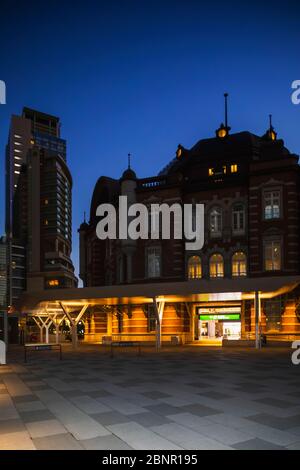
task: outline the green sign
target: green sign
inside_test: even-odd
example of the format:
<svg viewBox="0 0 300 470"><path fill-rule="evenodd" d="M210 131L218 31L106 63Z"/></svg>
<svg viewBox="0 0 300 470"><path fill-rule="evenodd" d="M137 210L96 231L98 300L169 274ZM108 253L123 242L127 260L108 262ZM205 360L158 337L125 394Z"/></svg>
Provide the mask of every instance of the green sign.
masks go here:
<svg viewBox="0 0 300 470"><path fill-rule="evenodd" d="M240 320L240 315L238 314L208 314L206 315L204 314L199 316L200 320L204 321L215 320Z"/></svg>

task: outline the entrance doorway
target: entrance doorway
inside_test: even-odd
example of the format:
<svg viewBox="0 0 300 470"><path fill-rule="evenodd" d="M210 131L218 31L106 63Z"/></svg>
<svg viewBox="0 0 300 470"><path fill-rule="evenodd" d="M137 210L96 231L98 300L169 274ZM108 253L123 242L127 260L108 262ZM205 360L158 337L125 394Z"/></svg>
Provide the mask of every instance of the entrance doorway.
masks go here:
<svg viewBox="0 0 300 470"><path fill-rule="evenodd" d="M240 306L234 306L232 307L197 307L196 311L197 313L197 322L196 327L197 331L196 335L200 341L206 341L217 340L222 341L222 339L237 340L241 338L241 310Z"/></svg>

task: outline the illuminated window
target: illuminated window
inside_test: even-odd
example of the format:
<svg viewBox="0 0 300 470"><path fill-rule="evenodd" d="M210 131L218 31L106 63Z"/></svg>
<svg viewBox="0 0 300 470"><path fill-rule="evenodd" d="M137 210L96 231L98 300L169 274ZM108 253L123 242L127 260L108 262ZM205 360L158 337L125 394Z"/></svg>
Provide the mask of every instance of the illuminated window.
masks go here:
<svg viewBox="0 0 300 470"><path fill-rule="evenodd" d="M14 142L15 145L20 146L23 144L19 142Z"/></svg>
<svg viewBox="0 0 300 470"><path fill-rule="evenodd" d="M209 264L210 276L212 278L224 277L224 265L223 256L220 254L213 254L210 258Z"/></svg>
<svg viewBox="0 0 300 470"><path fill-rule="evenodd" d="M232 276L236 277L239 276L246 276L247 272L246 271L246 255L242 252L236 252L232 257Z"/></svg>
<svg viewBox="0 0 300 470"><path fill-rule="evenodd" d="M281 191L278 190L274 191L265 191L264 194L264 218L267 219L275 219L280 218L280 192Z"/></svg>
<svg viewBox="0 0 300 470"><path fill-rule="evenodd" d="M14 152L19 153L23 152L22 151L18 149L14 149Z"/></svg>
<svg viewBox="0 0 300 470"><path fill-rule="evenodd" d="M231 173L236 173L238 170L238 165L236 164L232 164L231 167Z"/></svg>
<svg viewBox="0 0 300 470"><path fill-rule="evenodd" d="M19 156L15 155L14 158L14 159L18 160L22 160L23 159Z"/></svg>
<svg viewBox="0 0 300 470"><path fill-rule="evenodd" d="M16 174L20 174L20 171L15 170L14 173Z"/></svg>
<svg viewBox="0 0 300 470"><path fill-rule="evenodd" d="M234 234L243 233L245 230L245 209L243 204L236 204L233 206L232 217L232 221L233 227L232 225L233 233L236 233Z"/></svg>
<svg viewBox="0 0 300 470"><path fill-rule="evenodd" d="M48 283L48 285L52 287L60 285L59 284L59 280L55 279L51 280L49 280Z"/></svg>
<svg viewBox="0 0 300 470"><path fill-rule="evenodd" d="M227 169L225 164L223 167L223 173L226 174Z"/></svg>
<svg viewBox="0 0 300 470"><path fill-rule="evenodd" d="M271 271L280 270L281 268L281 246L280 241L266 241L264 245L265 270L267 271Z"/></svg>
<svg viewBox="0 0 300 470"><path fill-rule="evenodd" d="M48 205L48 199L45 199L44 203L46 204L44 205Z"/></svg>
<svg viewBox="0 0 300 470"><path fill-rule="evenodd" d="M17 167L21 167L21 164L15 163L14 166Z"/></svg>
<svg viewBox="0 0 300 470"><path fill-rule="evenodd" d="M201 260L199 256L191 256L188 261L188 278L191 279L197 279L201 278L202 274L202 271Z"/></svg>
<svg viewBox="0 0 300 470"><path fill-rule="evenodd" d="M213 176L214 174L214 169L213 168L209 168L208 171L209 176Z"/></svg>
<svg viewBox="0 0 300 470"><path fill-rule="evenodd" d="M31 138L30 142L33 146L35 142L33 139L32 140Z"/></svg>
<svg viewBox="0 0 300 470"><path fill-rule="evenodd" d="M48 225L48 220L46 219L44 223L46 224L44 225Z"/></svg>
<svg viewBox="0 0 300 470"><path fill-rule="evenodd" d="M21 135L15 134L14 133L14 137L17 138L22 138Z"/></svg>
<svg viewBox="0 0 300 470"><path fill-rule="evenodd" d="M217 207L214 207L210 212L209 216L210 232L211 236L220 236L222 232L222 212L221 208Z"/></svg>

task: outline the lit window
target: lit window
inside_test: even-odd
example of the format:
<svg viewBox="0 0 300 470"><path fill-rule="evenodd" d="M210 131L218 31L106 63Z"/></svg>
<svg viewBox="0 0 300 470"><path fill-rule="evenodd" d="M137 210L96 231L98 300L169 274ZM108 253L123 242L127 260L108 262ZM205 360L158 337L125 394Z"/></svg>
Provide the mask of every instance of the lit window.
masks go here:
<svg viewBox="0 0 300 470"><path fill-rule="evenodd" d="M209 168L208 171L209 176L213 176L214 174L214 169L213 168Z"/></svg>
<svg viewBox="0 0 300 470"><path fill-rule="evenodd" d="M22 138L21 135L15 134L14 133L14 137L17 138Z"/></svg>
<svg viewBox="0 0 300 470"><path fill-rule="evenodd" d="M223 164L223 173L226 174L227 169L225 164L224 166Z"/></svg>
<svg viewBox="0 0 300 470"><path fill-rule="evenodd" d="M44 203L46 204L44 205L48 205L48 199L45 199Z"/></svg>
<svg viewBox="0 0 300 470"><path fill-rule="evenodd" d="M18 153L22 153L22 151L18 149L14 149L14 152Z"/></svg>
<svg viewBox="0 0 300 470"><path fill-rule="evenodd" d="M32 140L31 138L30 142L33 146L35 142L33 139Z"/></svg>
<svg viewBox="0 0 300 470"><path fill-rule="evenodd" d="M220 277L224 277L224 265L223 256L220 254L213 254L210 258L209 265L210 273L210 277L213 278Z"/></svg>
<svg viewBox="0 0 300 470"><path fill-rule="evenodd" d="M281 268L281 245L279 241L267 241L264 246L265 264L265 270L268 271L280 270Z"/></svg>
<svg viewBox="0 0 300 470"><path fill-rule="evenodd" d="M20 174L20 171L15 170L14 173L16 174Z"/></svg>
<svg viewBox="0 0 300 470"><path fill-rule="evenodd" d="M247 272L246 271L246 255L242 252L236 252L232 257L232 276L236 277L239 276L246 276Z"/></svg>
<svg viewBox="0 0 300 470"><path fill-rule="evenodd" d="M21 167L21 164L15 163L14 166L17 167Z"/></svg>
<svg viewBox="0 0 300 470"><path fill-rule="evenodd" d="M176 155L178 159L182 156L182 148L180 147L179 146L176 152Z"/></svg>
<svg viewBox="0 0 300 470"><path fill-rule="evenodd" d="M160 277L161 271L161 253L159 248L155 247L151 248L148 248L147 253L147 273L149 278L151 278Z"/></svg>
<svg viewBox="0 0 300 470"><path fill-rule="evenodd" d="M232 164L231 167L231 173L236 173L238 170L238 165L236 164Z"/></svg>
<svg viewBox="0 0 300 470"><path fill-rule="evenodd" d="M278 190L274 191L265 191L264 194L264 218L267 219L273 219L280 218L280 192L281 191Z"/></svg>
<svg viewBox="0 0 300 470"><path fill-rule="evenodd" d="M201 278L202 274L201 260L199 256L191 256L188 261L188 278L191 279L197 279Z"/></svg>
<svg viewBox="0 0 300 470"><path fill-rule="evenodd" d="M23 145L19 142L14 142L15 145L19 146Z"/></svg>
<svg viewBox="0 0 300 470"><path fill-rule="evenodd" d="M44 223L46 224L44 225L48 225L48 220L46 219Z"/></svg>
<svg viewBox="0 0 300 470"><path fill-rule="evenodd" d="M221 208L217 207L216 207L211 210L209 217L210 229L211 236L220 236L222 232L222 212Z"/></svg>
<svg viewBox="0 0 300 470"><path fill-rule="evenodd" d="M60 285L59 284L59 280L55 279L54 280L50 280L48 281L48 285L52 287Z"/></svg>
<svg viewBox="0 0 300 470"><path fill-rule="evenodd" d="M18 160L22 160L23 159L19 156L15 155L14 158L14 159Z"/></svg>
<svg viewBox="0 0 300 470"><path fill-rule="evenodd" d="M235 204L233 208L232 215L233 233L237 234L238 233L243 233L245 229L245 209L243 205L244 204Z"/></svg>

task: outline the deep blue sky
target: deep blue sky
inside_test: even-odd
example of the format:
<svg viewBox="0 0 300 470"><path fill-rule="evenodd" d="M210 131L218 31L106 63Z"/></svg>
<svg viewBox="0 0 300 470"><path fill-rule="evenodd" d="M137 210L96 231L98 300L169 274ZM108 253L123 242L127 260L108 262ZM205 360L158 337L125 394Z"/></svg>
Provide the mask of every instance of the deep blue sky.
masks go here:
<svg viewBox="0 0 300 470"><path fill-rule="evenodd" d="M0 57L0 79L5 80L7 87L7 105L0 105L0 150L4 169L4 152L11 113L20 113L24 105L62 117L62 137L68 140L68 162L74 178L73 203L73 260L78 266L78 244L77 229L83 218L84 209L88 212L93 188L98 177L103 174L118 178L127 164L127 152L133 153L132 166L140 177L154 175L173 157L178 143L190 148L198 139L212 136L223 118L223 91L230 92L229 116L232 132L248 130L261 135L267 129L269 112L273 114L274 126L290 150L300 154L300 107L292 104L290 98L292 81L300 78L300 24L299 8L296 1L248 2L204 2L188 0L156 1L139 0L107 1L18 1L10 0L5 7L1 2ZM0 232L4 231L4 187L1 191Z"/></svg>

